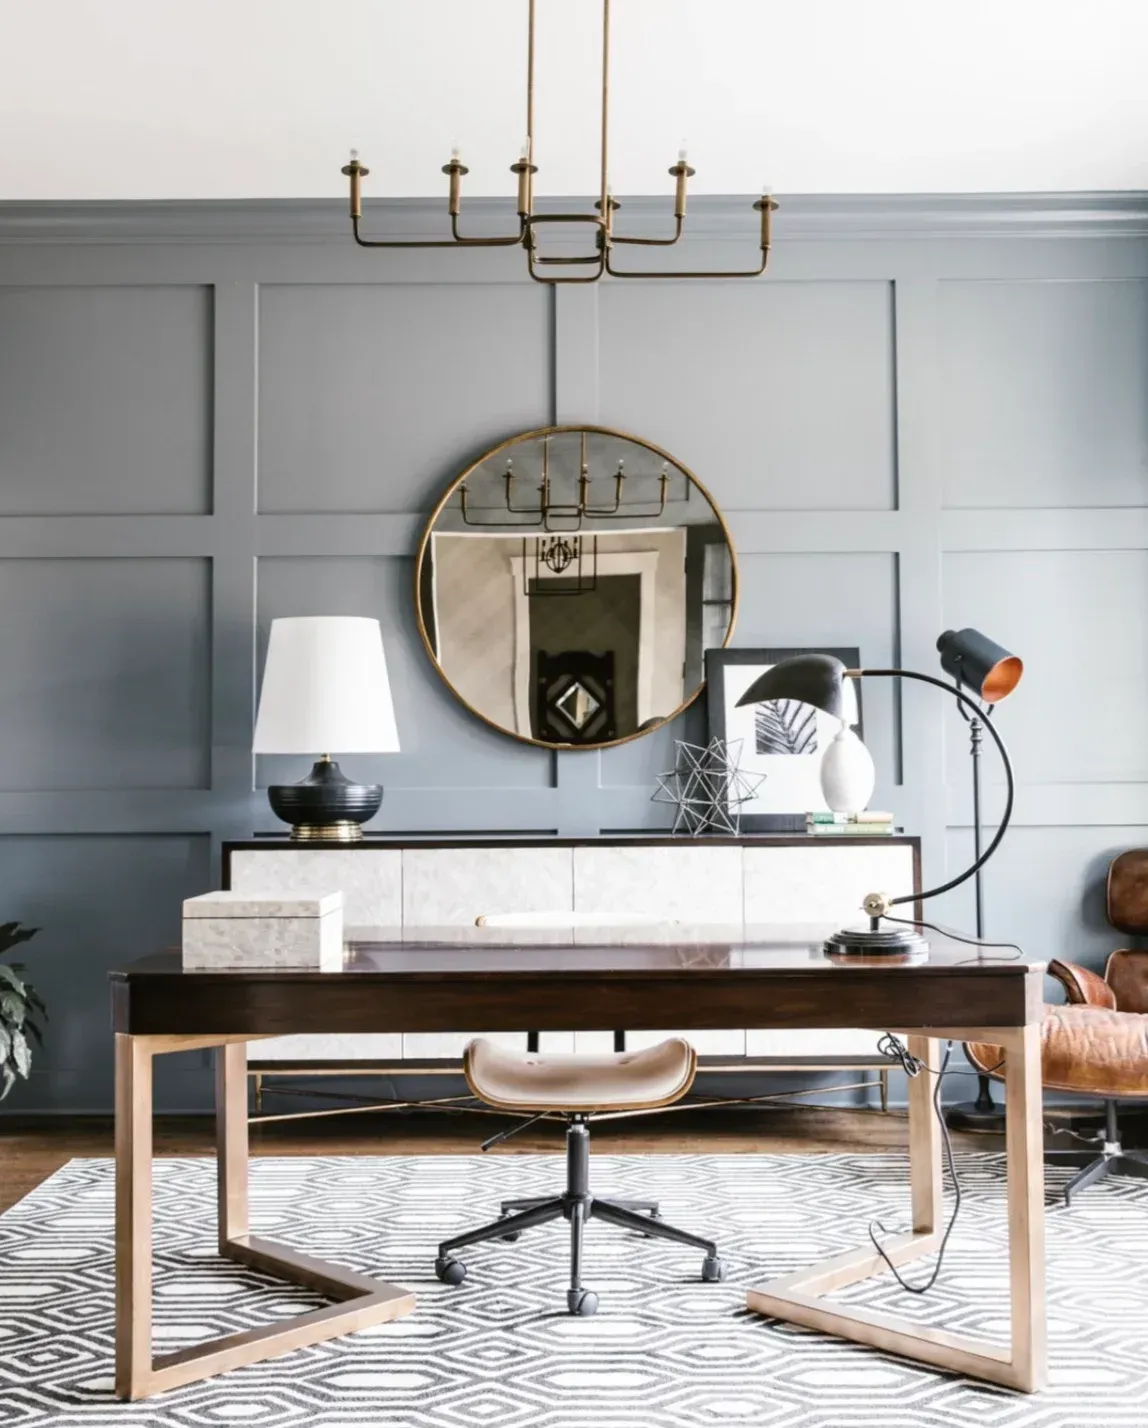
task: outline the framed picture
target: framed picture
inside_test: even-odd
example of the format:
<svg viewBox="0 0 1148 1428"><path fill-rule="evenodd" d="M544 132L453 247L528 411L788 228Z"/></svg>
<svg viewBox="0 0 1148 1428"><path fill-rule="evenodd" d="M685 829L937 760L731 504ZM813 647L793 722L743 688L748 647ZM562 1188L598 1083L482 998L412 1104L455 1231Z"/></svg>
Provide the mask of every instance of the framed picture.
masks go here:
<svg viewBox="0 0 1148 1428"><path fill-rule="evenodd" d="M807 705L791 700L738 708L737 701L755 679L782 660L801 654L820 653L834 656L851 669L860 667L859 648L789 648L755 649L724 648L706 650L708 738L719 737L728 742L741 741L741 770L765 776L754 798L740 807L740 825L745 832L804 832L807 812L828 810L820 788L820 765L824 752L841 727L837 719ZM850 679L844 687L855 703L847 721L863 739L859 683Z"/></svg>

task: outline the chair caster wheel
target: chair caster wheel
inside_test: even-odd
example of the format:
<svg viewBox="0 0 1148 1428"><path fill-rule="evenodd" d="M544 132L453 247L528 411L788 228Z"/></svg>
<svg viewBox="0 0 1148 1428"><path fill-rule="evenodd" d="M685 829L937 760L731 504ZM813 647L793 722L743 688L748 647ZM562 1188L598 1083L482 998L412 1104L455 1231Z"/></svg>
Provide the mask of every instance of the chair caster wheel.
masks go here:
<svg viewBox="0 0 1148 1428"><path fill-rule="evenodd" d="M578 1316L587 1317L594 1315L598 1308L599 1300L597 1294L592 1291L581 1289L572 1289L567 1291L568 1310L570 1314Z"/></svg>
<svg viewBox="0 0 1148 1428"><path fill-rule="evenodd" d="M466 1277L467 1271L465 1264L451 1257L444 1258L440 1256L435 1260L435 1272L438 1279L445 1284L456 1286L462 1283Z"/></svg>
<svg viewBox="0 0 1148 1428"><path fill-rule="evenodd" d="M704 1282L721 1282L725 1276L725 1268L721 1259L716 1256L708 1256L703 1260L702 1271L702 1278Z"/></svg>

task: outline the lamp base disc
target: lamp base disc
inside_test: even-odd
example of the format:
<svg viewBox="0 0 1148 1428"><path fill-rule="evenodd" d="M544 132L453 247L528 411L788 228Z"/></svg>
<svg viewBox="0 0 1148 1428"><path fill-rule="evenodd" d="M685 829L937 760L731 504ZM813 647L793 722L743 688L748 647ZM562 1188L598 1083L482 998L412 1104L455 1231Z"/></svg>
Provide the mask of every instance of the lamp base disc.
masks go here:
<svg viewBox="0 0 1148 1428"><path fill-rule="evenodd" d="M925 957L928 952L928 942L909 927L871 929L841 929L826 940L823 950L828 955L840 956L897 957Z"/></svg>
<svg viewBox="0 0 1148 1428"><path fill-rule="evenodd" d="M292 827L290 838L292 842L327 842L348 843L362 841L363 836L362 827L359 823L346 820L340 820L325 824L299 824Z"/></svg>
<svg viewBox="0 0 1148 1428"><path fill-rule="evenodd" d="M990 1107L984 1108L973 1102L950 1106L946 1111L945 1120L951 1130L969 1133L988 1133L1003 1134L1007 1125L1003 1107L993 1102Z"/></svg>

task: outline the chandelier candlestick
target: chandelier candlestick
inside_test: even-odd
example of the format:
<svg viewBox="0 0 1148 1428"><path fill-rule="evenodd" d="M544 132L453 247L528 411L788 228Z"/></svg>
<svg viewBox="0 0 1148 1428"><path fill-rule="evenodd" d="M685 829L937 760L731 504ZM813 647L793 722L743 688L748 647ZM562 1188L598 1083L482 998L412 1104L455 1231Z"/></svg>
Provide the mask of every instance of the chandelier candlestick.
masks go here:
<svg viewBox="0 0 1148 1428"><path fill-rule="evenodd" d="M349 216L356 224L362 217L361 197L361 179L371 172L359 162L357 150L351 150L349 162L340 171L350 177Z"/></svg>
<svg viewBox="0 0 1148 1428"><path fill-rule="evenodd" d="M518 216L524 220L531 218L533 203L533 175L538 172L537 167L530 162L528 157L524 155L520 160L511 166L511 172L518 176L517 208Z"/></svg>
<svg viewBox="0 0 1148 1428"><path fill-rule="evenodd" d="M534 162L533 133L535 70L535 0L528 0L526 139L519 161L509 167L517 180L517 232L505 235L474 238L460 233L461 179L468 171L455 149L443 171L449 178L448 214L451 238L410 240L367 239L362 233L362 180L369 173L354 151L341 172L349 179L349 210L353 238L358 247L380 249L520 246L525 250L529 275L533 280L550 285L596 282L605 274L621 278L751 278L765 272L770 245L770 217L777 204L768 193L752 206L761 213L761 260L757 267L743 270L647 271L616 269L611 262L613 245L672 246L683 237L687 198L687 180L696 174L683 147L668 174L675 179L673 236L649 238L615 233L613 221L618 204L611 195L608 177L611 0L602 0L602 57L600 170L599 193L592 212L534 213L533 177L539 171ZM538 224L592 224L592 252L573 256L545 256L538 253ZM552 275L547 268L590 266L591 271L583 276L572 274Z"/></svg>
<svg viewBox="0 0 1148 1428"><path fill-rule="evenodd" d="M679 153L678 162L667 171L676 181L675 204L674 213L675 219L680 220L684 219L686 212L687 179L696 175L696 170L687 163L687 151L683 148Z"/></svg>

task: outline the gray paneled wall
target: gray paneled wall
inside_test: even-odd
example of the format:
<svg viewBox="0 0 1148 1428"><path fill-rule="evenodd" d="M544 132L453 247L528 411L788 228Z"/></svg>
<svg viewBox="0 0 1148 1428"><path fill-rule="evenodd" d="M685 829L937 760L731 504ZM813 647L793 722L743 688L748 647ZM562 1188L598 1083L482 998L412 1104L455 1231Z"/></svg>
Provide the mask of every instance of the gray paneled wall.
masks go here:
<svg viewBox="0 0 1148 1428"><path fill-rule="evenodd" d="M978 624L1026 657L1027 679L998 717L1019 765L1018 827L989 875L989 930L1042 952L1098 957L1117 940L1105 926L1097 888L1111 853L1148 840L1148 766L1142 712L1148 703L1148 202L1122 198L790 201L779 216L773 275L755 283L606 284L553 291L530 283L515 252L364 254L347 243L336 204L0 208L0 913L44 928L27 953L54 1015L35 1079L6 1108L108 1108L111 1093L105 969L177 936L179 900L215 881L220 841L272 827L260 787L302 771L303 760L251 760L254 696L266 627L276 614L367 613L383 621L404 751L352 765L388 786L378 828L402 833L509 830L576 836L665 825L649 795L678 735L701 730L700 710L634 744L601 753L551 755L496 735L455 704L425 659L414 630L410 575L421 515L444 483L486 446L515 430L557 421L602 421L664 445L698 473L726 512L740 554L743 590L736 643L860 645L863 662L935 669L934 637L947 624ZM970 798L962 724L936 692L873 681L865 690L867 733L881 772L877 798L924 838L929 879L966 857ZM699 202L687 264L736 264L753 238L730 204ZM209 1085L197 1056L160 1088L163 1104L204 1105ZM405 234L429 229L437 209L415 203L393 209ZM970 899L956 895L943 911L968 923Z"/></svg>

